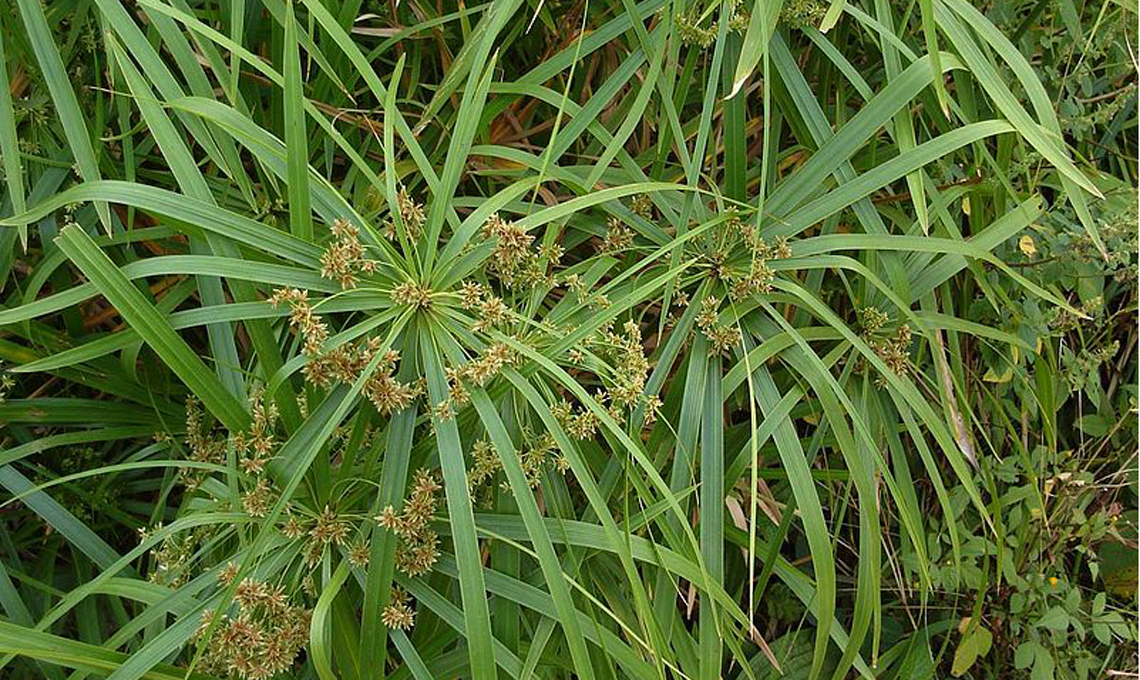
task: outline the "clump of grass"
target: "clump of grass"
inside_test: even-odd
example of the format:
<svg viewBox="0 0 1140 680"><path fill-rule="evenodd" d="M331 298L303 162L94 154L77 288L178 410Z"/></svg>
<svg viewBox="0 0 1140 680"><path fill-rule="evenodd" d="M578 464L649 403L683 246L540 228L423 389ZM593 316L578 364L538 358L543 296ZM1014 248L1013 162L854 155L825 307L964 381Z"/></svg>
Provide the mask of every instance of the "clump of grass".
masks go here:
<svg viewBox="0 0 1140 680"><path fill-rule="evenodd" d="M0 279L0 394L2 518L0 665L5 678L62 677L65 669L125 678L598 677L1086 677L1135 671L1135 617L1137 332L1135 11L1127 6L934 0L909 8L885 2L692 3L370 4L333 8L327 2L18 3L0 23Z"/></svg>

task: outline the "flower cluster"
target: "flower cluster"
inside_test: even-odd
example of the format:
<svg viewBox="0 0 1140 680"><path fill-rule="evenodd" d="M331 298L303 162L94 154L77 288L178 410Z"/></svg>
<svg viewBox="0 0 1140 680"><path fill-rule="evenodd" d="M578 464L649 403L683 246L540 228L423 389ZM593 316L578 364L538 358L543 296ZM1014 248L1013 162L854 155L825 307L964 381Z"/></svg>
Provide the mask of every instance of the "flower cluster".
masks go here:
<svg viewBox="0 0 1140 680"><path fill-rule="evenodd" d="M507 343L497 342L488 346L474 359L456 368L448 367L446 371L449 393L448 398L436 406L435 416L443 421L454 417L456 410L469 402L470 396L467 385L482 388L505 367L519 360L516 353Z"/></svg>
<svg viewBox="0 0 1140 680"><path fill-rule="evenodd" d="M649 371L649 363L644 352L640 327L634 320L628 320L623 326L624 335L617 333L608 328L602 329L600 354L609 360L614 371L613 384L606 393L611 402L610 412L613 417L620 422L624 420L624 410L636 408L643 398L643 394Z"/></svg>
<svg viewBox="0 0 1140 680"><path fill-rule="evenodd" d="M904 324L899 326L894 335L883 338L871 339L870 346L893 373L904 376L908 367L910 348L912 340L912 331L908 325ZM880 385L885 381L880 380Z"/></svg>
<svg viewBox="0 0 1140 680"><path fill-rule="evenodd" d="M15 386L15 380L12 375L8 373L4 373L0 378L0 404L5 403L9 394Z"/></svg>
<svg viewBox="0 0 1140 680"><path fill-rule="evenodd" d="M262 518L268 515L276 499L276 494L269 480L265 478L258 478L251 489L247 490L242 496L242 506L244 511L251 516L257 518Z"/></svg>
<svg viewBox="0 0 1140 680"><path fill-rule="evenodd" d="M595 436L600 420L596 413L586 408L578 410L568 401L563 399L550 410L563 429L571 436L579 440L586 440Z"/></svg>
<svg viewBox="0 0 1140 680"><path fill-rule="evenodd" d="M687 46L707 49L716 41L717 33L717 25L715 21L708 28L701 28L698 20L690 17L688 13L678 12L675 17L677 33L682 43Z"/></svg>
<svg viewBox="0 0 1140 680"><path fill-rule="evenodd" d="M232 437L233 445L239 456L239 463L245 473L252 475L258 475L262 473L276 444L273 429L279 415L275 404L267 403L263 390L254 390L250 396L252 422L248 431L238 433Z"/></svg>
<svg viewBox="0 0 1140 680"><path fill-rule="evenodd" d="M291 604L283 588L247 577L238 584L235 594L236 612L227 613L207 612L196 635L196 641L207 643L201 667L204 672L218 676L235 675L253 680L260 680L270 678L291 668L298 654L308 641L311 614L309 610ZM220 576L221 581L228 586L237 575L237 567L230 563ZM206 634L216 620L217 626L207 641Z"/></svg>
<svg viewBox="0 0 1140 680"><path fill-rule="evenodd" d="M351 565L358 568L366 568L369 564L371 553L371 543L362 539L355 542L348 552L347 558Z"/></svg>
<svg viewBox="0 0 1140 680"><path fill-rule="evenodd" d="M300 331L305 339L305 353L308 359L303 370L307 381L319 387L326 387L333 383L351 385L358 379L380 350L380 341L376 338L340 345L327 351L322 351L322 346L328 337L327 328L308 303L306 292L293 289L278 289L270 299L274 306L284 301L292 307L291 324ZM405 409L422 391L416 386L398 381L392 376L400 357L396 350L388 350L382 356L375 370L365 383L362 392L384 416Z"/></svg>
<svg viewBox="0 0 1140 680"><path fill-rule="evenodd" d="M303 352L310 358L320 356L322 347L328 336L328 328L314 310L308 299L308 292L294 288L279 288L267 300L274 308L286 303L290 308L290 324L301 333L304 340Z"/></svg>
<svg viewBox="0 0 1140 680"><path fill-rule="evenodd" d="M535 489L540 485L542 472L550 462L559 473L565 473L570 467L569 461L560 451L553 436L548 433L535 437L528 431L523 431L524 439L529 442L521 457L521 463L524 474L531 488Z"/></svg>
<svg viewBox="0 0 1140 680"><path fill-rule="evenodd" d="M190 568L193 558L204 542L214 530L209 527L197 527L188 531L168 534L157 547L151 550L150 554L154 562L154 569L147 574L150 582L176 589L188 582L192 576ZM163 528L161 521L151 530L139 527L138 532L140 542L144 542L154 533Z"/></svg>
<svg viewBox="0 0 1140 680"><path fill-rule="evenodd" d="M612 253L628 249L633 244L634 232L628 227L616 218L610 218L607 224L607 232L598 249L600 253Z"/></svg>
<svg viewBox="0 0 1140 680"><path fill-rule="evenodd" d="M395 533L400 539L400 545L397 550L396 565L402 572L412 577L424 574L431 570L439 556L438 537L435 531L431 529L430 524L434 516L440 484L432 473L422 469L417 471L410 498L405 501L402 511L398 513L392 506L388 506L375 519L386 529Z"/></svg>
<svg viewBox="0 0 1140 680"><path fill-rule="evenodd" d="M705 50L715 43L718 31L718 23L714 21L706 28L701 28L699 19L691 17L686 12L679 12L675 17L678 35L682 43L687 46L695 46ZM747 10L740 8L735 11L728 24L729 30L740 33L746 32L750 19Z"/></svg>
<svg viewBox="0 0 1140 680"><path fill-rule="evenodd" d="M905 374L908 366L910 346L912 341L912 331L908 325L900 325L893 334L884 336L880 333L889 321L889 315L874 307L866 307L858 311L862 328L862 335L872 349L887 365L890 370L899 375ZM880 386L885 385L885 380L880 376L876 383Z"/></svg>
<svg viewBox="0 0 1140 680"><path fill-rule="evenodd" d="M205 425L205 416L196 397L190 395L186 402L186 444L189 451L188 459L195 462L224 465L226 461L226 441L224 437L213 434ZM208 470L188 467L180 469L181 480L188 490L193 490L200 486L210 474Z"/></svg>
<svg viewBox="0 0 1140 680"><path fill-rule="evenodd" d="M496 327L500 327L506 323L509 317L509 309L501 298L489 292L486 292L480 284L475 282L465 282L462 286L460 292L460 303L464 310L477 311L477 319L471 328L477 332L485 332Z"/></svg>
<svg viewBox="0 0 1140 680"><path fill-rule="evenodd" d="M775 273L768 265L765 258L754 258L746 275L731 277L732 283L729 294L732 299L739 300L758 294L766 294L771 292Z"/></svg>
<svg viewBox="0 0 1140 680"><path fill-rule="evenodd" d="M306 563L312 567L320 563L326 547L333 545L337 546L344 545L352 528L350 522L340 515L330 506L326 505L325 509L317 515L313 524L307 533L309 537L305 547L305 555Z"/></svg>
<svg viewBox="0 0 1140 680"><path fill-rule="evenodd" d="M828 5L820 0L790 0L782 6L780 13L780 20L796 28L815 27L819 25L826 14Z"/></svg>
<svg viewBox="0 0 1140 680"><path fill-rule="evenodd" d="M717 298L709 296L703 300L701 310L697 315L695 320L696 324L715 351L722 354L728 353L732 347L739 345L742 341L742 335L738 326L718 323L720 302Z"/></svg>
<svg viewBox="0 0 1140 680"><path fill-rule="evenodd" d="M348 221L338 218L330 228L336 240L323 252L320 260L322 265L321 275L326 278L338 280L344 288L352 288L356 286L359 274L374 274L379 263L365 257L365 250L359 239L359 229Z"/></svg>
<svg viewBox="0 0 1140 680"><path fill-rule="evenodd" d="M569 461L560 452L553 436L547 432L537 437L528 429L523 431L523 440L528 444L520 456L521 467L530 489L537 489L541 482L541 476L551 462L558 472L563 473L569 468ZM489 492L491 488L489 484L502 468L501 460L493 446L485 440L477 440L473 446L472 451L473 464L468 473L468 484L472 498L477 498L481 489L485 487ZM503 492L512 493L512 487L504 480L499 486ZM490 493L485 493L481 503L489 508L492 497Z"/></svg>
<svg viewBox="0 0 1140 680"><path fill-rule="evenodd" d="M424 310L429 309L431 302L431 290L425 286L416 283L412 281L406 281L393 288L392 293L393 301L398 304L405 305Z"/></svg>
<svg viewBox="0 0 1140 680"><path fill-rule="evenodd" d="M889 316L884 312L875 307L866 307L861 309L859 313L861 326L865 335L870 336L876 333L885 326L889 320Z"/></svg>
<svg viewBox="0 0 1140 680"><path fill-rule="evenodd" d="M544 285L553 285L553 281L547 272L547 267L558 267L564 252L560 245L543 246L536 250L531 248L534 238L525 228L514 222L506 221L494 213L481 228L481 234L483 238L494 242L494 247L486 268L508 287Z"/></svg>
<svg viewBox="0 0 1140 680"><path fill-rule="evenodd" d="M426 215L421 204L412 199L406 189L402 187L397 196L397 207L406 233L410 241L416 241L422 233L424 224L426 220ZM385 236L391 240L395 240L398 236L395 225L390 219L385 226Z"/></svg>
<svg viewBox="0 0 1140 680"><path fill-rule="evenodd" d="M738 221L738 228L744 240L753 248L748 272L742 275L730 274L726 277L732 284L729 293L731 298L735 300L743 299L758 294L766 294L772 291L772 282L775 278L775 272L767 263L771 260L791 257L791 246L784 237L778 237L773 245L767 244L763 238L755 235L752 227Z"/></svg>
<svg viewBox="0 0 1140 680"><path fill-rule="evenodd" d="M383 416L401 411L411 405L412 401L424 392L422 388L414 383L403 383L396 379L393 374L401 356L394 350L388 350L383 356L376 370L363 387L363 393Z"/></svg>
<svg viewBox="0 0 1140 680"><path fill-rule="evenodd" d="M638 194L630 201L630 208L633 213L645 219L652 219L654 206L652 200L648 194Z"/></svg>
<svg viewBox="0 0 1140 680"><path fill-rule="evenodd" d="M413 627L415 619L415 612L410 605L411 598L406 592L399 588L392 588L389 604L382 610L382 621L386 627L407 631Z"/></svg>
<svg viewBox="0 0 1140 680"><path fill-rule="evenodd" d="M493 446L485 440L480 439L473 444L472 451L473 464L468 471L468 484L471 496L475 498L480 487L491 481L502 468L500 460Z"/></svg>
<svg viewBox="0 0 1140 680"><path fill-rule="evenodd" d="M750 13L746 10L743 2L737 7L729 21L728 27L730 31L741 33L746 32L751 19Z"/></svg>
<svg viewBox="0 0 1140 680"><path fill-rule="evenodd" d="M592 308L601 310L610 307L611 301L601 292L590 293L588 284L577 274L568 274L562 281L572 295L577 299Z"/></svg>

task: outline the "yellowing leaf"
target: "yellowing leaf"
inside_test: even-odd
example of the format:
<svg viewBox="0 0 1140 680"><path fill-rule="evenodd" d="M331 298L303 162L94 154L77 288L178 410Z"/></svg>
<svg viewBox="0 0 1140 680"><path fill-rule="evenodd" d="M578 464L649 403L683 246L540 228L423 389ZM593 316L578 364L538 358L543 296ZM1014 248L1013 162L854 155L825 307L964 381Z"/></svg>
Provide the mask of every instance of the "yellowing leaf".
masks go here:
<svg viewBox="0 0 1140 680"><path fill-rule="evenodd" d="M954 677L961 677L973 666L977 659L986 656L992 645L992 633L985 628L979 627L963 638L956 650L951 670Z"/></svg>
<svg viewBox="0 0 1140 680"><path fill-rule="evenodd" d="M1028 257L1036 256L1037 250L1034 239L1030 235L1026 234L1021 236L1018 243L1020 251Z"/></svg>
<svg viewBox="0 0 1140 680"><path fill-rule="evenodd" d="M992 368L988 368L982 379L987 382L998 383L1005 383L1011 380L1013 371L1012 366L1007 366L1006 370L999 374L996 373Z"/></svg>

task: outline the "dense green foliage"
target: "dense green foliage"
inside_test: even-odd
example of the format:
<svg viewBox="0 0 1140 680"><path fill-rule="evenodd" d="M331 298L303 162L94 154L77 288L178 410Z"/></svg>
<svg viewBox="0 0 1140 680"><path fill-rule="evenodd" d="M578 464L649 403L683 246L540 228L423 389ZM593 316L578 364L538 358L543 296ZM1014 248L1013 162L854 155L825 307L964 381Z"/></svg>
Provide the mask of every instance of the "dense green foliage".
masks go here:
<svg viewBox="0 0 1140 680"><path fill-rule="evenodd" d="M0 16L0 362L0 676L15 678L848 678L1090 678L1137 670L1137 12L1135 0L787 0L753 4L699 0L439 0L11 0Z"/></svg>

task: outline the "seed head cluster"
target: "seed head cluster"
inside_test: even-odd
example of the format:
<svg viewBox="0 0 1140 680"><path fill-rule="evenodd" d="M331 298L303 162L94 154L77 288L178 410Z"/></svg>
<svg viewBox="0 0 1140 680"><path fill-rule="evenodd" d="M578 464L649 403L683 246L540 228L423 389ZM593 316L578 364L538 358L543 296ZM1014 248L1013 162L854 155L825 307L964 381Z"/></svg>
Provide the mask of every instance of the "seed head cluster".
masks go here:
<svg viewBox="0 0 1140 680"><path fill-rule="evenodd" d="M278 419L277 406L267 401L263 390L255 390L250 395L252 423L248 431L238 433L232 437L234 447L239 456L239 463L245 473L256 476L262 473L276 445L274 434L274 427Z"/></svg>
<svg viewBox="0 0 1140 680"><path fill-rule="evenodd" d="M266 300L275 307L285 304L289 306L291 312L290 317L290 325L301 333L304 343L303 352L310 358L320 356L323 343L328 339L328 329L321 317L316 314L308 299L308 292L294 288L281 288L275 290L273 295Z"/></svg>
<svg viewBox="0 0 1140 680"><path fill-rule="evenodd" d="M307 532L308 537L305 547L305 557L307 565L314 567L320 563L327 547L345 545L353 525L345 518L339 514L330 506L327 506L316 516Z"/></svg>
<svg viewBox="0 0 1140 680"><path fill-rule="evenodd" d="M432 473L422 469L417 471L410 497L404 502L402 511L398 512L391 506L386 507L375 519L381 526L397 535L400 541L396 557L396 566L411 578L430 572L439 556L438 534L429 526L434 517L440 484Z"/></svg>
<svg viewBox="0 0 1140 680"><path fill-rule="evenodd" d="M745 299L754 295L771 293L772 283L775 278L775 272L767 263L771 260L791 257L791 249L787 240L782 237L777 238L774 245L770 246L760 237L746 239L752 246L752 254L748 271L742 275L731 275L727 277L732 284L729 293L730 297L735 300Z"/></svg>
<svg viewBox="0 0 1140 680"><path fill-rule="evenodd" d="M219 677L230 676L253 680L263 680L289 670L308 641L311 611L292 604L283 588L247 577L238 584L234 597L236 611L225 612L211 611L206 613L194 639L206 645L201 665L202 671ZM219 575L224 585L230 585L237 574L236 566L232 564ZM206 634L216 620L217 625L207 640Z"/></svg>
<svg viewBox="0 0 1140 680"><path fill-rule="evenodd" d="M426 219L426 215L422 205L415 201L402 186L397 196L397 207L405 230L410 241L414 242L421 236ZM390 220L385 227L385 236L393 241L398 237L395 224Z"/></svg>
<svg viewBox="0 0 1140 680"><path fill-rule="evenodd" d="M815 27L821 23L828 9L828 5L820 0L790 0L781 7L780 17L781 21L798 28Z"/></svg>
<svg viewBox="0 0 1140 680"><path fill-rule="evenodd" d="M598 292L591 292L587 283L580 275L575 273L566 275L563 279L563 283L574 297L585 304L594 309L603 310L607 308L611 305L611 301L607 298L605 294Z"/></svg>
<svg viewBox="0 0 1140 680"><path fill-rule="evenodd" d="M214 533L214 529L207 527L197 527L188 531L168 534L157 547L151 550L150 555L153 561L154 567L148 574L148 581L175 589L187 583L194 574L192 573L193 559L201 547ZM163 528L161 521L151 531L141 527L138 532L140 542L144 542L153 534Z"/></svg>
<svg viewBox="0 0 1140 680"><path fill-rule="evenodd" d="M718 24L714 21L706 28L701 28L699 19L691 16L685 12L678 12L675 17L677 31L682 44L692 47L697 47L703 50L713 45L716 41L718 30ZM736 10L729 21L728 30L740 33L747 29L749 21L749 14L742 8Z"/></svg>
<svg viewBox="0 0 1140 680"><path fill-rule="evenodd" d="M597 414L587 408L577 408L567 400L563 399L550 410L563 429L571 436L579 440L587 440L593 438L601 421Z"/></svg>
<svg viewBox="0 0 1140 680"><path fill-rule="evenodd" d="M481 236L495 245L486 266L487 271L509 288L542 285L553 285L552 277L547 273L548 267L556 267L560 264L563 253L562 247L556 244L548 247L544 246L536 250L531 247L535 238L517 223L502 219L498 214L494 214L484 224L481 230Z"/></svg>
<svg viewBox="0 0 1140 680"><path fill-rule="evenodd" d="M620 422L624 422L624 412L635 408L643 401L644 391L650 367L644 352L641 330L635 321L627 320L622 328L622 333L615 332L608 328L602 329L599 354L609 360L614 372L613 383L606 392L610 402L610 415Z"/></svg>
<svg viewBox="0 0 1140 680"><path fill-rule="evenodd" d="M492 329L502 327L508 322L510 311L502 299L486 289L480 283L468 281L463 283L458 293L460 306L465 310L476 312L477 318L471 329L478 332L486 332Z"/></svg>
<svg viewBox="0 0 1140 680"><path fill-rule="evenodd" d="M912 331L908 325L902 324L892 333L886 334L882 331L889 321L889 315L874 307L865 307L859 313L864 339L893 373L904 376L908 370L910 346L912 342ZM885 385L885 381L881 375L876 382L881 386Z"/></svg>
<svg viewBox="0 0 1140 680"><path fill-rule="evenodd" d="M197 398L191 395L186 402L186 445L188 449L188 459L195 462L224 465L226 461L226 439L210 431L205 422L205 415ZM210 474L209 470L185 467L180 469L180 477L183 484L191 491L201 485Z"/></svg>
<svg viewBox="0 0 1140 680"><path fill-rule="evenodd" d="M599 252L604 253L613 253L625 250L631 247L634 239L634 233L631 229L616 218L610 218L607 224L607 232L599 247Z"/></svg>
<svg viewBox="0 0 1140 680"><path fill-rule="evenodd" d="M468 403L470 399L469 387L482 388L504 368L518 361L517 353L505 342L495 342L485 348L477 357L457 367L447 367L445 371L449 394L446 400L435 406L435 417L441 420L447 420L454 417L458 409Z"/></svg>
<svg viewBox="0 0 1140 680"><path fill-rule="evenodd" d="M630 208L633 213L645 219L652 219L653 215L653 204L652 200L648 194L637 194L631 201Z"/></svg>
<svg viewBox="0 0 1140 680"><path fill-rule="evenodd" d="M15 386L16 382L13 376L8 373L4 373L0 378L0 404L5 403L9 394Z"/></svg>
<svg viewBox="0 0 1140 680"><path fill-rule="evenodd" d="M323 277L339 281L343 288L354 288L357 284L359 275L375 274L379 263L365 257L365 250L359 239L359 228L344 219L338 219L332 223L331 230L335 239L326 249L321 257L322 268L321 273Z"/></svg>
<svg viewBox="0 0 1140 680"><path fill-rule="evenodd" d="M533 490L539 488L543 472L553 467L557 472L562 473L569 469L569 461L560 451L553 436L546 433L537 436L527 428L523 430L523 439L527 444L520 456L520 463L529 487ZM483 507L490 508L494 498L492 492L494 487L491 483L502 469L501 459L493 446L485 440L477 440L473 446L472 451L473 464L468 473L468 482L471 495L480 502ZM498 488L507 493L513 493L513 488L505 481L501 481Z"/></svg>
<svg viewBox="0 0 1140 680"><path fill-rule="evenodd" d="M307 358L304 373L307 380L318 387L327 387L334 383L351 385L359 378L381 348L380 339L374 338L340 345L327 351L322 350L328 335L327 326L313 311L307 297L307 292L294 289L277 289L270 301L275 305L285 302L292 307L291 323L305 338L304 352ZM421 391L416 385L399 382L393 375L400 358L399 352L389 349L384 353L375 370L365 383L362 391L380 413L387 416L408 407Z"/></svg>
<svg viewBox="0 0 1140 680"><path fill-rule="evenodd" d="M415 610L410 607L411 598L406 592L399 588L392 588L389 604L382 610L382 621L386 627L405 631L410 629L414 626L415 618Z"/></svg>
<svg viewBox="0 0 1140 680"><path fill-rule="evenodd" d="M722 354L728 354L733 347L740 345L742 341L742 335L738 326L718 323L720 302L717 298L709 296L704 299L700 310L695 319L696 324L715 351Z"/></svg>
<svg viewBox="0 0 1140 680"><path fill-rule="evenodd" d="M363 392L381 414L386 416L404 410L423 392L423 388L415 383L405 383L398 380L393 375L400 358L399 352L389 349L384 355L376 371L364 385Z"/></svg>
<svg viewBox="0 0 1140 680"><path fill-rule="evenodd" d="M425 310L430 307L432 294L431 290L425 286L409 280L397 285L392 291L392 298L397 304L410 306L417 309Z"/></svg>

